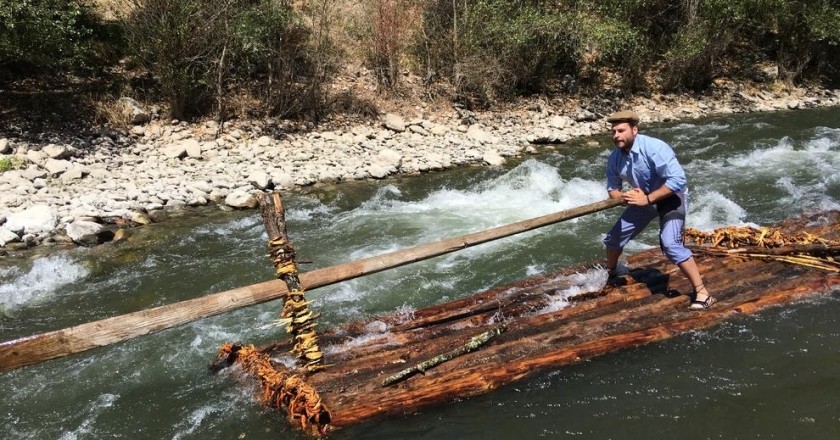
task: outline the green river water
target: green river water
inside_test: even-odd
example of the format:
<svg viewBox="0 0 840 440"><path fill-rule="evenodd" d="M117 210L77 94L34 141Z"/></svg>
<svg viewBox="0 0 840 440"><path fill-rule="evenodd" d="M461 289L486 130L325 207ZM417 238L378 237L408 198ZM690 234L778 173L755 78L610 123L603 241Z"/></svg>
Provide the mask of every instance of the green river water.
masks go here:
<svg viewBox="0 0 840 440"><path fill-rule="evenodd" d="M636 349L617 352L570 367L544 372L486 395L425 410L417 414L380 420L334 432L333 439L504 439L547 438L612 439L840 439L840 292L730 321L716 327ZM274 301L209 318L174 329L0 375L0 439L303 439L304 435L287 427L282 416L262 408L252 390L229 375L209 376L206 367L222 343L235 341L259 344L280 338L282 330L271 326L281 303ZM596 137L599 147L582 140L509 161L503 168L471 167L432 174L321 187L285 195L288 229L306 271L480 230L605 199L603 166L613 144L605 133ZM126 241L96 248L48 251L37 257L0 259L0 341L183 300L271 279L272 267L265 255L266 236L258 211L226 213L209 209L204 215L180 218L132 231ZM688 225L702 229L749 223L765 225L803 213L840 209L840 108L734 116L647 127L643 131L671 142L688 174L691 193ZM395 310L410 311L534 275L602 258L601 238L620 211L610 210L426 261L308 292L322 327ZM627 248L635 253L657 244L655 226ZM580 274L591 285L605 282L603 272Z"/></svg>

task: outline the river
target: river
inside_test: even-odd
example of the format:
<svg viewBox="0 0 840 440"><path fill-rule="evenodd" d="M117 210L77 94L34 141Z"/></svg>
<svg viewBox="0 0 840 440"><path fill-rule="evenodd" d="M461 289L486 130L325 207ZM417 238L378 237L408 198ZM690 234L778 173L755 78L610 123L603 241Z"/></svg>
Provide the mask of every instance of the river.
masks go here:
<svg viewBox="0 0 840 440"><path fill-rule="evenodd" d="M831 439L840 438L840 293L774 309L644 347L613 353L573 366L542 373L484 396L341 430L329 436L334 439L566 438L587 439ZM255 400L252 386L228 374L208 376L207 365L224 342L264 343L282 337L282 329L272 325L281 304L276 301L205 319L174 329L0 375L0 439L249 439L306 438ZM510 161L502 168L473 167L373 182L353 182L284 194L289 232L305 271L472 232L605 199L603 169L612 144L604 133ZM266 236L259 213L209 211L201 216L189 216L131 231L128 240L95 248L49 251L36 258L7 258L0 261L0 341L196 297L273 278L266 254ZM646 127L643 131L671 142L688 175L691 192L688 226L704 229L748 223L766 225L802 213L840 208L840 107L767 114L737 115ZM610 210L426 261L308 292L322 328L382 312L417 309L540 273L602 258L601 238L619 212ZM629 246L627 252L637 252L657 245L654 227Z"/></svg>

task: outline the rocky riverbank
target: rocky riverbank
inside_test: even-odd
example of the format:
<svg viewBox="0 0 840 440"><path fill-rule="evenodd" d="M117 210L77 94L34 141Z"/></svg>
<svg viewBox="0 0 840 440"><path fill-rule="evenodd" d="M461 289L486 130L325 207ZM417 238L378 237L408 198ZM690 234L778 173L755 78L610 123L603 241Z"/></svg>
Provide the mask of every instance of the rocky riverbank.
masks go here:
<svg viewBox="0 0 840 440"><path fill-rule="evenodd" d="M421 106L363 123L333 123L316 131L295 132L281 122L230 121L220 128L214 121L197 124L163 120L127 99L137 123L128 131L106 130L95 137L47 136L0 137L0 167L13 168L0 174L0 253L43 245L90 245L119 238L123 228L162 220L168 213L213 204L225 209L251 209L257 206L254 193L274 189L292 190L317 183L367 179L382 179L398 173L421 173L470 164L502 165L507 157L537 152L540 145L563 143L571 139L607 132L606 115L617 108L631 108L641 114L643 124L745 112L789 110L840 105L840 90L793 89L784 92L746 91L735 85L721 84L705 96L669 95L623 101L603 96L580 101L568 100L553 102L533 100L503 112L477 113L455 107L446 112L428 112Z"/></svg>

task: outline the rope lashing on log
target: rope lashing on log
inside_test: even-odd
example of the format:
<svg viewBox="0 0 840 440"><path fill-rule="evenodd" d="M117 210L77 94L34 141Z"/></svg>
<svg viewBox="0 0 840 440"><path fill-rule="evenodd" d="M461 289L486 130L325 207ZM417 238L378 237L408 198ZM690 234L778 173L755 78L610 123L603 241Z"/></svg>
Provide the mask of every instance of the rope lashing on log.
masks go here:
<svg viewBox="0 0 840 440"><path fill-rule="evenodd" d="M316 319L321 315L312 311L309 307L310 302L305 299L305 291L300 284L297 265L295 261L295 251L286 234L285 219L282 202L278 193L274 193L271 198L261 195L260 200L265 225L269 234L269 257L275 267L277 277L286 283L289 292L284 297L284 305L280 312L279 325L284 325L287 332L293 336L294 343L291 353L297 357L299 363L309 372L315 372L324 369L323 354L318 344L318 338L315 331Z"/></svg>
<svg viewBox="0 0 840 440"><path fill-rule="evenodd" d="M727 255L777 261L834 272L840 272L840 262L835 257L840 256L840 242L824 239L804 231L791 235L777 228L723 227L709 233L686 227L685 234L686 241L692 241L695 245L689 247L700 252L715 255Z"/></svg>
<svg viewBox="0 0 840 440"><path fill-rule="evenodd" d="M232 344L225 344L221 348L215 364L229 364L238 363L248 373L258 378L261 388L260 399L262 403L274 409L287 412L289 422L315 435L323 435L328 432L331 415L330 411L322 401L317 391L300 376L287 371L281 366L275 366L270 360L269 356L256 349L253 345L243 346ZM211 370L219 370L225 366L211 366Z"/></svg>
<svg viewBox="0 0 840 440"><path fill-rule="evenodd" d="M417 373L422 373L442 363L464 354L474 351L494 337L506 331L506 326L500 326L472 337L468 342L461 347L434 357L403 370L385 379L382 384L383 387L389 386L407 379L411 376Z"/></svg>

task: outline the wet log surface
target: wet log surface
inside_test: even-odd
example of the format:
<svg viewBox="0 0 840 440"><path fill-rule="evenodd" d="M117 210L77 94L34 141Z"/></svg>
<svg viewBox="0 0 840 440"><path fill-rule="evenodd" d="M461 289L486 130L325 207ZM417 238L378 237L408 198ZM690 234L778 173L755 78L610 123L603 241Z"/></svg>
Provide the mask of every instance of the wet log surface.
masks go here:
<svg viewBox="0 0 840 440"><path fill-rule="evenodd" d="M840 274L795 265L730 256L695 254L706 285L718 301L708 311L689 311L691 285L657 249L630 256L627 262L632 269L625 286L583 289L583 280L594 274L606 278L604 270L585 265L526 280L413 312L412 316L389 314L331 329L320 335L328 368L306 378L332 412L329 428L334 429L388 415L408 414L424 408L482 394L545 369L555 369L606 353L667 339L683 332L711 327L726 319L797 300L810 295L838 293ZM507 329L482 346L393 385L383 386L383 380L401 371L467 344L473 337L503 326ZM840 240L840 212L830 212L783 222L779 227L791 232L804 230L831 240ZM286 358L289 345L283 342L263 350L273 358Z"/></svg>

